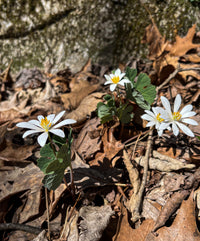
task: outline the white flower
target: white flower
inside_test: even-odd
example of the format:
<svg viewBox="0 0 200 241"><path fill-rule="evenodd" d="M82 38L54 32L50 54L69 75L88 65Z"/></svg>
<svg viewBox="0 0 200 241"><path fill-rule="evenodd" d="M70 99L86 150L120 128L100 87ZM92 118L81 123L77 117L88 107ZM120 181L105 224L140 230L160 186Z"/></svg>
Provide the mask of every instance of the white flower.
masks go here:
<svg viewBox="0 0 200 241"><path fill-rule="evenodd" d="M121 70L118 68L115 72L109 75L104 75L104 77L105 77L107 81L103 84L105 85L110 84L110 91L114 91L117 85L119 84L123 86L124 86L125 83L131 83L131 81L129 79L125 78L123 80L123 78L125 75L125 73L121 73Z"/></svg>
<svg viewBox="0 0 200 241"><path fill-rule="evenodd" d="M23 138L24 138L31 134L42 132L45 132L40 135L39 135L37 139L40 146L44 146L47 140L48 136L48 132L50 132L54 134L63 138L65 135L63 131L57 128L64 126L65 125L72 124L76 123L76 121L71 119L67 119L60 122L61 123L56 124L62 117L64 115L65 111L61 111L58 115L55 116L55 114L51 114L46 117L44 117L41 115L37 116L38 120L31 120L27 122L21 122L16 125L18 127L30 129L23 134Z"/></svg>
<svg viewBox="0 0 200 241"><path fill-rule="evenodd" d="M171 107L169 102L167 98L162 96L161 97L161 101L164 107L165 107L165 112L160 116L166 121L161 124L160 129L166 129L171 123L172 125L172 129L175 136L177 136L179 133L179 128L187 135L191 137L194 137L194 133L185 125L183 123L194 125L198 125L198 124L195 120L188 118L193 116L197 114L193 111L192 110L193 106L191 105L186 105L180 112L179 109L181 105L181 98L180 94L178 94L175 99L174 105L173 112L171 112Z"/></svg>
<svg viewBox="0 0 200 241"><path fill-rule="evenodd" d="M161 136L163 132L163 128L161 131L160 128L161 123L165 120L161 118L161 114L163 114L164 110L163 108L159 107L152 107L152 111L146 110L145 109L146 114L142 115L141 118L145 120L149 121L146 126L147 127L151 127L155 125L156 130L157 129L159 137L160 136Z"/></svg>

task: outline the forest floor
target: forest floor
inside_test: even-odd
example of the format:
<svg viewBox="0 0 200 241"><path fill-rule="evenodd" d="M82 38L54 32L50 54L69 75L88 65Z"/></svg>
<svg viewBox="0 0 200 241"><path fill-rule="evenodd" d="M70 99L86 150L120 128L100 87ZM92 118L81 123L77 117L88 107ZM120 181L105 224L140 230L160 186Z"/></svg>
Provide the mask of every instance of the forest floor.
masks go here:
<svg viewBox="0 0 200 241"><path fill-rule="evenodd" d="M147 122L140 118L145 112L133 102L134 116L129 124L122 124L115 119L102 125L97 115L97 104L103 101L103 96L110 92L109 86L105 85L105 74L110 74L113 66L101 66L89 61L80 72L72 74L69 67L54 74L38 69L24 69L14 77L12 73L12 64L0 73L0 213L0 239L12 241L37 240L56 240L127 241L162 240L166 241L177 240L200 240L200 190L199 186L200 178L200 135L199 126L189 126L195 136L190 138L180 130L180 134L176 137L171 130L166 130L160 138L155 130L148 133ZM156 98L153 105L161 106L161 96L165 96L172 105L177 94L181 94L182 102L181 108L186 105L191 104L196 114L193 119L200 123L200 110L199 106L200 94L200 34L195 32L195 25L190 29L184 38L177 36L173 43L168 42L160 34L155 25L150 25L146 30L146 35L143 41L149 46L149 60L133 60L118 66L123 73L128 65L139 73L146 73L150 78L152 84L156 86ZM67 111L63 118L77 120L76 124L72 125L73 134L72 155L72 162L75 193L70 178L69 170L66 169L65 178L67 185L63 182L55 191L50 191L44 188L42 181L44 175L37 165L37 160L40 156L40 147L37 141L37 135L32 135L22 139L24 130L15 125L20 122L35 119L40 115L57 114L63 110ZM65 134L69 133L69 127L64 127Z"/></svg>

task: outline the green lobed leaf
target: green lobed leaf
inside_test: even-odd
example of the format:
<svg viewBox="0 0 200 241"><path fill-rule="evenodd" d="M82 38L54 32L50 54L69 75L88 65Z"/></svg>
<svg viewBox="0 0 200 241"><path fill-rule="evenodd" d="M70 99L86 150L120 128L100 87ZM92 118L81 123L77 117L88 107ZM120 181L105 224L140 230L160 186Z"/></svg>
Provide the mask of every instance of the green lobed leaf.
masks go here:
<svg viewBox="0 0 200 241"><path fill-rule="evenodd" d="M127 66L126 70L125 74L126 72L126 76L134 85L134 81L137 74L137 70L135 69L131 69L129 66L128 68Z"/></svg>
<svg viewBox="0 0 200 241"><path fill-rule="evenodd" d="M138 90L142 95L145 101L146 101L151 105L153 103L156 96L156 88L155 86L151 84L151 80L150 80L149 76L144 73L139 73L137 81L135 85L136 90Z"/></svg>
<svg viewBox="0 0 200 241"><path fill-rule="evenodd" d="M118 116L120 121L125 124L130 122L133 117L133 112L132 114L133 106L129 105L127 105L129 106L126 105L122 106L122 107L118 109Z"/></svg>
<svg viewBox="0 0 200 241"><path fill-rule="evenodd" d="M50 163L54 161L55 159L56 158L54 153L50 145L50 144L51 143L47 144L43 147L41 148L40 153L41 157L37 160L37 164L41 171L44 171L42 172L46 173L46 169Z"/></svg>
<svg viewBox="0 0 200 241"><path fill-rule="evenodd" d="M103 96L104 100L108 101L108 100L112 99L112 96L108 94L107 93L104 97Z"/></svg>
<svg viewBox="0 0 200 241"><path fill-rule="evenodd" d="M53 158L44 157L41 157L37 160L37 164L41 171L43 171L46 175L46 169L49 165L50 163L54 161L55 157Z"/></svg>
<svg viewBox="0 0 200 241"><path fill-rule="evenodd" d="M52 158L55 157L53 150L51 147L51 144L49 143L45 145L45 146L41 148L40 153L41 156L46 157Z"/></svg>
<svg viewBox="0 0 200 241"><path fill-rule="evenodd" d="M133 93L133 98L134 100L140 108L150 110L150 104L144 99L143 95L136 90L134 90Z"/></svg>
<svg viewBox="0 0 200 241"><path fill-rule="evenodd" d="M55 136L54 134L52 139L54 143L58 145L58 147L60 147L64 144L66 143L66 137L63 138L56 135Z"/></svg>
<svg viewBox="0 0 200 241"><path fill-rule="evenodd" d="M46 188L48 188L50 190L56 190L56 189L61 183L64 177L64 173L63 170L60 169L55 172L50 174L48 174L43 178L42 182Z"/></svg>
<svg viewBox="0 0 200 241"><path fill-rule="evenodd" d="M113 112L115 112L113 108L114 107L110 107L106 105L103 102L100 106L99 104L97 108L98 117L101 119L101 123L105 123L109 121L113 120Z"/></svg>

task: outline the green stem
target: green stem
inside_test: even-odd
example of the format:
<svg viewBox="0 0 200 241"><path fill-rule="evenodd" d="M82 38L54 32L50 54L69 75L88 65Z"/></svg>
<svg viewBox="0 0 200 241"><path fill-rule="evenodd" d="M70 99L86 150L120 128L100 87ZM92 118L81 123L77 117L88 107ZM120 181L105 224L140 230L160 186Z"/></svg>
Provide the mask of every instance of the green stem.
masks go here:
<svg viewBox="0 0 200 241"><path fill-rule="evenodd" d="M48 133L48 137L53 151L56 158L56 154L55 145L54 147L49 131Z"/></svg>

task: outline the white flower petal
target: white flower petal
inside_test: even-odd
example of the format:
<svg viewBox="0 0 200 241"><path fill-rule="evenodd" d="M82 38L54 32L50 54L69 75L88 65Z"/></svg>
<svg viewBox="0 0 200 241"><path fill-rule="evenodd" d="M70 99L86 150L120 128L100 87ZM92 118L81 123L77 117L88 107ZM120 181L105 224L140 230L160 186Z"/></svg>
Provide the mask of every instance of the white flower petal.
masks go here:
<svg viewBox="0 0 200 241"><path fill-rule="evenodd" d="M155 114L151 111L147 110L145 110L146 113L154 118L156 118Z"/></svg>
<svg viewBox="0 0 200 241"><path fill-rule="evenodd" d="M64 132L62 130L58 129L51 129L48 131L60 137L64 138L65 136Z"/></svg>
<svg viewBox="0 0 200 241"><path fill-rule="evenodd" d="M155 116L156 117L159 113L156 107L152 107L152 110Z"/></svg>
<svg viewBox="0 0 200 241"><path fill-rule="evenodd" d="M155 107L156 110L155 111L158 115L158 113L163 114L167 114L167 112L161 107ZM152 108L153 110L153 107Z"/></svg>
<svg viewBox="0 0 200 241"><path fill-rule="evenodd" d="M48 137L48 133L46 132L44 133L42 133L42 134L38 136L37 140L41 147L42 146L43 147L46 143Z"/></svg>
<svg viewBox="0 0 200 241"><path fill-rule="evenodd" d="M198 125L198 124L195 120L191 119L182 119L181 121L188 124L194 125Z"/></svg>
<svg viewBox="0 0 200 241"><path fill-rule="evenodd" d="M178 112L179 109L181 104L181 98L180 94L178 94L175 99L174 104L174 112Z"/></svg>
<svg viewBox="0 0 200 241"><path fill-rule="evenodd" d="M178 122L177 124L182 131L187 135L191 137L194 137L195 136L193 132L185 125L181 123Z"/></svg>
<svg viewBox="0 0 200 241"><path fill-rule="evenodd" d="M173 134L176 136L178 136L179 132L179 130L176 124L177 123L178 125L178 122L174 123L176 122L173 122L172 125Z"/></svg>
<svg viewBox="0 0 200 241"><path fill-rule="evenodd" d="M121 72L122 71L118 68L115 72L115 76L120 76Z"/></svg>
<svg viewBox="0 0 200 241"><path fill-rule="evenodd" d="M130 83L132 82L128 79L123 79L117 83L123 86L126 84L124 83Z"/></svg>
<svg viewBox="0 0 200 241"><path fill-rule="evenodd" d="M153 117L147 114L145 114L140 117L143 119L149 121L154 121L155 119L155 117Z"/></svg>
<svg viewBox="0 0 200 241"><path fill-rule="evenodd" d="M160 122L158 121L154 124L156 124L155 127L157 129L159 129L160 126Z"/></svg>
<svg viewBox="0 0 200 241"><path fill-rule="evenodd" d="M61 127L65 125L68 125L76 123L76 121L72 119L68 119L64 120L52 127L54 128L51 129L55 129Z"/></svg>
<svg viewBox="0 0 200 241"><path fill-rule="evenodd" d="M37 117L39 121L40 123L43 118L44 120L44 116L40 115Z"/></svg>
<svg viewBox="0 0 200 241"><path fill-rule="evenodd" d="M189 112L192 110L193 106L191 105L187 105L185 106L184 106L182 110L180 112L181 115L185 115L183 114Z"/></svg>
<svg viewBox="0 0 200 241"><path fill-rule="evenodd" d="M39 121L37 120L31 120L27 122L30 123L41 128L42 128Z"/></svg>
<svg viewBox="0 0 200 241"><path fill-rule="evenodd" d="M65 111L62 111L58 114L57 114L52 123L54 124L58 122L62 117L64 115Z"/></svg>
<svg viewBox="0 0 200 241"><path fill-rule="evenodd" d="M146 127L150 127L155 125L155 121L151 121L147 123Z"/></svg>
<svg viewBox="0 0 200 241"><path fill-rule="evenodd" d="M187 117L191 117L196 115L196 112L192 111L189 111L189 112L182 114L182 119ZM180 112L180 114L181 114L181 113Z"/></svg>
<svg viewBox="0 0 200 241"><path fill-rule="evenodd" d="M159 129L162 130L170 128L170 126L169 128L170 123L167 123L163 122L162 124L161 122Z"/></svg>
<svg viewBox="0 0 200 241"><path fill-rule="evenodd" d="M118 84L111 84L110 87L110 91L114 91L117 85Z"/></svg>
<svg viewBox="0 0 200 241"><path fill-rule="evenodd" d="M125 73L121 73L119 76L120 80L125 76Z"/></svg>
<svg viewBox="0 0 200 241"><path fill-rule="evenodd" d="M111 84L114 83L110 80L107 80L104 84L105 85Z"/></svg>
<svg viewBox="0 0 200 241"><path fill-rule="evenodd" d="M109 75L104 75L104 76L106 80L111 81L111 79Z"/></svg>
<svg viewBox="0 0 200 241"><path fill-rule="evenodd" d="M172 115L171 112L171 107L169 102L167 98L163 96L161 96L161 101L167 112L170 116Z"/></svg>
<svg viewBox="0 0 200 241"><path fill-rule="evenodd" d="M23 138L27 137L27 136L35 133L39 133L42 131L36 130L29 130L25 132L22 137Z"/></svg>
<svg viewBox="0 0 200 241"><path fill-rule="evenodd" d="M162 136L163 132L163 130L157 130L159 136Z"/></svg>
<svg viewBox="0 0 200 241"><path fill-rule="evenodd" d="M52 123L53 122L55 115L56 114L51 114L47 116L47 120L51 121L49 122Z"/></svg>
<svg viewBox="0 0 200 241"><path fill-rule="evenodd" d="M40 128L29 122L21 122L16 125L18 127L30 129L36 130L40 130L43 128Z"/></svg>

